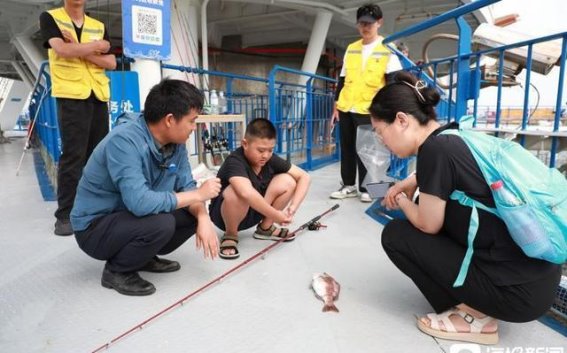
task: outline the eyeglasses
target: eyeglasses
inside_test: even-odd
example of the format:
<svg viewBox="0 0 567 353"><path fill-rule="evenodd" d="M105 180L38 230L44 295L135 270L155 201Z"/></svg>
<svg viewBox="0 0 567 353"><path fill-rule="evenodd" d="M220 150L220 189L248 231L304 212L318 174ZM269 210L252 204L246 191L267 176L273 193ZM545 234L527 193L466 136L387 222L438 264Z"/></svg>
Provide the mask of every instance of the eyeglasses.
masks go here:
<svg viewBox="0 0 567 353"><path fill-rule="evenodd" d="M389 124L388 124L383 128L380 130L379 130L375 128L373 129L377 136L380 141L383 141L383 133L392 125L394 125L391 123Z"/></svg>

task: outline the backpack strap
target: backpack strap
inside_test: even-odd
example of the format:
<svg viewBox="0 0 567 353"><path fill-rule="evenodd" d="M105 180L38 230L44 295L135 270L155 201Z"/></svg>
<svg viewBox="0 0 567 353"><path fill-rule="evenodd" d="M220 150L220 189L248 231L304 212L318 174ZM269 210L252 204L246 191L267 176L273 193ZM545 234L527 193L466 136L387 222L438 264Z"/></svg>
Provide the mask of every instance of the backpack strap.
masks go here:
<svg viewBox="0 0 567 353"><path fill-rule="evenodd" d="M474 250L473 244L478 230L479 222L477 207L486 211L497 215L497 211L484 205L481 203L469 197L462 191L455 190L450 196L450 199L458 201L462 205L467 206L472 208L469 227L468 230L467 241L468 247L457 277L452 287L458 287L462 286L466 278Z"/></svg>
<svg viewBox="0 0 567 353"><path fill-rule="evenodd" d="M484 204L469 197L463 192L458 190L454 190L452 194L450 195L450 199L458 201L461 205L471 207L476 206L476 208L479 208L485 211L493 214L497 216L499 216L498 212L495 208L491 208L484 205Z"/></svg>
<svg viewBox="0 0 567 353"><path fill-rule="evenodd" d="M467 196L463 191L456 190L450 195L450 199L458 201L462 205L471 207L471 211L470 222L468 230L467 241L468 246L456 280L453 285L453 287L458 287L462 286L466 278L474 250L473 244L478 230L479 225L478 210L479 208L485 211L489 212L498 216L498 213L496 209L490 208L479 202ZM463 116L459 122L459 130L448 129L441 132L441 134L448 134L460 136L469 146L467 142L462 136L468 132L464 129L469 129L473 127L474 117L470 116ZM474 151L470 150L473 154L474 157Z"/></svg>

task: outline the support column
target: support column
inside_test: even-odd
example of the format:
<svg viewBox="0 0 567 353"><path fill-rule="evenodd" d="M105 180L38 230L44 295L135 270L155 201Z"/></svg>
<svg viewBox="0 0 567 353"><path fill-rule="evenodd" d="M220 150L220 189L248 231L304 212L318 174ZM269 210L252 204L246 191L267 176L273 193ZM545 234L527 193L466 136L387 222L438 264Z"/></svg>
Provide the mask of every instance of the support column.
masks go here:
<svg viewBox="0 0 567 353"><path fill-rule="evenodd" d="M198 42L199 38L200 0L172 0L171 11L171 60L166 64L194 67L199 67L199 55ZM200 88L199 76L195 74L174 70L164 69L162 71L163 77L173 78L188 81Z"/></svg>
<svg viewBox="0 0 567 353"><path fill-rule="evenodd" d="M2 102L0 104L0 125L4 127L7 130L11 130L16 124L18 118L29 95L30 90L24 82L10 79L2 78L4 88L0 94L0 98L2 98Z"/></svg>
<svg viewBox="0 0 567 353"><path fill-rule="evenodd" d="M29 69L25 68L20 62L16 60L12 60L11 63L13 67L16 71L22 80L28 87L31 91L33 88L35 81L35 80Z"/></svg>
<svg viewBox="0 0 567 353"><path fill-rule="evenodd" d="M326 39L332 17L332 13L325 10L318 10L313 26L309 42L302 66L301 71L312 73L316 73L322 52L325 46ZM305 120L307 127L303 137L304 139L317 143L318 135L318 130L322 128L329 132L325 132L325 136L330 136L330 127L321 127L319 122L313 122L312 109L305 110ZM302 109L303 110L309 107L308 103L312 103L313 95L308 92L304 101ZM310 77L304 76L300 76L298 84L305 85ZM309 141L307 154L309 160L311 157L311 144Z"/></svg>
<svg viewBox="0 0 567 353"><path fill-rule="evenodd" d="M201 34L202 40L201 38L202 54L202 67L205 71L209 69L208 50L208 40L207 17L207 7L210 0L204 0L201 6ZM208 75L203 75L203 81L204 89L208 90L209 84Z"/></svg>
<svg viewBox="0 0 567 353"><path fill-rule="evenodd" d="M140 105L141 109L143 109L146 97L153 86L161 81L161 66L159 61L136 58L134 63L131 64L131 70L138 72L139 83Z"/></svg>
<svg viewBox="0 0 567 353"><path fill-rule="evenodd" d="M24 35L16 35L12 40L12 42L34 75L34 79L36 75L37 76L41 62L45 60L45 58L28 36Z"/></svg>
<svg viewBox="0 0 567 353"><path fill-rule="evenodd" d="M324 48L327 35L330 25L332 17L332 13L325 10L320 10L317 14L311 34L308 46L304 59L301 70L312 73L316 73L321 54ZM301 84L305 84L308 77L302 76L299 83Z"/></svg>

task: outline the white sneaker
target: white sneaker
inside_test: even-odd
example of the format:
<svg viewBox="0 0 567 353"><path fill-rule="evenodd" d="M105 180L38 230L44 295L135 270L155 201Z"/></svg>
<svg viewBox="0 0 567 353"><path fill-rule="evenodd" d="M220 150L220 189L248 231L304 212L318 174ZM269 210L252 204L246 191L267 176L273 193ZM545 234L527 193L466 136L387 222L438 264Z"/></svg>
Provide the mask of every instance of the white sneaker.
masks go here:
<svg viewBox="0 0 567 353"><path fill-rule="evenodd" d="M360 195L360 201L363 202L367 203L372 202L372 200L368 193L366 192L362 192Z"/></svg>
<svg viewBox="0 0 567 353"><path fill-rule="evenodd" d="M350 198L358 196L358 194L356 186L352 185L343 185L339 190L332 193L331 192L330 198L335 199L339 199Z"/></svg>

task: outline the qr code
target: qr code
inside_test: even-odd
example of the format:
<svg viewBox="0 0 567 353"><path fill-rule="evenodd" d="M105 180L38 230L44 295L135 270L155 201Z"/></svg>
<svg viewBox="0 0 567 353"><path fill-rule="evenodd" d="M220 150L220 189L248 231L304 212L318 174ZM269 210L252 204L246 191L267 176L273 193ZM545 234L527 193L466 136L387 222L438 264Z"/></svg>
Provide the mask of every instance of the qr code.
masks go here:
<svg viewBox="0 0 567 353"><path fill-rule="evenodd" d="M135 43L155 45L160 47L163 43L163 15L161 10L153 8L132 5L132 36Z"/></svg>
<svg viewBox="0 0 567 353"><path fill-rule="evenodd" d="M150 14L138 12L137 14L138 26L138 33L142 34L157 35L157 16L154 14Z"/></svg>

